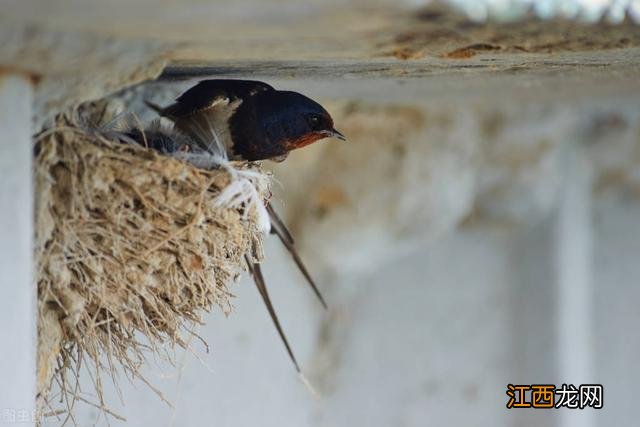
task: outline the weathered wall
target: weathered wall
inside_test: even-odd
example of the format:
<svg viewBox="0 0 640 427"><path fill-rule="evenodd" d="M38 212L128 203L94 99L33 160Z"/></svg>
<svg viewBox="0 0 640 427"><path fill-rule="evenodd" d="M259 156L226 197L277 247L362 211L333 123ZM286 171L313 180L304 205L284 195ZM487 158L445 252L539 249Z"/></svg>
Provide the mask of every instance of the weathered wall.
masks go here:
<svg viewBox="0 0 640 427"><path fill-rule="evenodd" d="M581 78L556 87L554 75L528 75L528 87L520 87L521 79L485 76L468 80L445 76L400 83L379 78L345 82L328 79L265 79L276 86L300 90L325 101L350 142L327 141L293 154L284 164L272 165L283 188L276 193L312 269L319 277L332 309L324 314L275 240L267 248L266 276L277 308L304 370L322 397L316 401L297 380L256 293L249 281L239 284L236 313L226 320L214 315L201 333L213 346L213 353L202 356L212 372L188 354L185 368L162 380L164 368L153 367L151 376L178 405L173 411L145 391L124 391L132 400L118 410L140 425L172 419L175 425L195 425L212 419L223 425L251 425L259 420L266 425L562 425L557 412L507 412L505 389L507 382L559 382L566 379L560 367L557 267L564 262L557 253L556 221L569 173L567 152L576 148L590 163L594 204L592 228L576 232L593 238L593 305L590 309L594 350L593 381L605 384L607 408L594 416L596 425L633 423L632 398L625 392L638 377L632 367L640 346L636 338L623 332L622 324L639 322L633 308L637 249L638 177L640 138L640 104L636 86L610 81L585 91ZM188 83L158 83L139 89L143 95L164 102ZM92 421L96 411L88 410L82 415ZM340 97L349 87L350 99ZM151 405L158 410L138 411Z"/></svg>
<svg viewBox="0 0 640 427"><path fill-rule="evenodd" d="M36 83L35 120L38 126L60 109L134 85L117 97L121 105L151 119L142 99L166 103L195 79L219 76L263 79L279 87L303 92L327 104L350 143L327 141L293 154L284 164L272 166L284 188L276 195L330 303L330 313L323 313L274 241L267 248L266 275L279 313L302 366L322 398L317 401L298 381L254 288L246 281L237 286L237 311L227 320L215 312L201 334L212 344L213 353L201 356L213 373L187 353L184 367L150 366L150 378L177 406L172 411L144 386L125 386L122 406L114 389L108 401L134 425L344 425L558 425L557 413L506 411L506 383L562 381L557 325L564 308L558 305L557 275L564 262L557 254L557 218L569 172L566 152L578 149L594 174L583 193L593 196L592 226L577 230L576 241L595 241L591 261L594 304L588 306L594 341L593 381L605 384L605 409L594 416L597 425L633 425L633 385L639 378L633 367L640 346L633 332L640 321L635 310L638 245L640 138L640 29L631 25L590 27L565 21L478 25L441 9L415 10L395 1L309 2L152 2L147 0L106 2L20 0L6 3L0 15L0 66L31 75ZM85 407L78 416L81 425L95 421L96 410ZM169 65L159 83L135 84L158 75L166 61Z"/></svg>
<svg viewBox="0 0 640 427"><path fill-rule="evenodd" d="M554 334L557 330L553 286L550 280L549 221L519 230L485 228L460 230L432 243L424 242L420 250L390 265L354 279L344 278L322 283L332 308L328 316L323 313L275 243L267 247L270 259L265 272L278 310L303 366L322 397L317 401L296 378L255 289L248 280L237 287L237 312L228 319L213 314L201 334L212 344L212 354L203 356L209 370L188 354L183 370L153 367L151 377L177 405L173 411L143 387L125 386L126 408L120 407L116 394L110 395L116 409L127 416L131 425L185 425L199 425L213 421L222 426L276 425L347 426L352 425L557 426L557 412L522 412L505 410L507 382L559 381L555 365ZM596 381L605 384L605 409L597 413L597 425L633 425L635 418L633 388L639 377L633 368L640 345L631 328L640 321L635 306L638 274L637 253L639 204L624 197L596 203L596 360ZM83 410L81 418L88 423L95 419L95 409Z"/></svg>

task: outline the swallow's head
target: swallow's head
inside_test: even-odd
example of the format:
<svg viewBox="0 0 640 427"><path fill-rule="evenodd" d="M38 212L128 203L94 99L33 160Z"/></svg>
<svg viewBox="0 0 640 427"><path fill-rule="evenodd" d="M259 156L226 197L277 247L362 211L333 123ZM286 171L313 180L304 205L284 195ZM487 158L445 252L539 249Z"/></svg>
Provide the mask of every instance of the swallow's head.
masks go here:
<svg viewBox="0 0 640 427"><path fill-rule="evenodd" d="M275 91L264 94L260 100L256 100L258 107L258 116L261 121L265 134L272 144L277 145L285 154L292 150L303 147L322 139L332 137L345 140L345 136L335 129L332 117L321 105L309 98L299 93L287 91Z"/></svg>
<svg viewBox="0 0 640 427"><path fill-rule="evenodd" d="M289 150L300 148L322 139L334 137L345 141L345 136L335 129L333 120L329 113L318 103L305 96L295 92L289 92L281 91L280 94L283 104L281 120L287 136L286 143Z"/></svg>

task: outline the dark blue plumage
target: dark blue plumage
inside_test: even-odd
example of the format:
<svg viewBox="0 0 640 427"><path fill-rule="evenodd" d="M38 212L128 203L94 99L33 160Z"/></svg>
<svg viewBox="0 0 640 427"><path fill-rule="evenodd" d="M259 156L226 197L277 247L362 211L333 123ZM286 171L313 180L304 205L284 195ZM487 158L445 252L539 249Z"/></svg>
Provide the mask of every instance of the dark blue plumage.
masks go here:
<svg viewBox="0 0 640 427"><path fill-rule="evenodd" d="M324 138L335 137L344 140L344 136L335 129L331 116L320 104L301 94L289 91L280 91L263 82L246 80L207 80L199 83L177 98L175 103L159 111L161 115L172 120L176 128L192 139L195 145L203 149L213 151L224 150L229 159L254 161L267 159L283 160L291 150L303 147Z"/></svg>
<svg viewBox="0 0 640 427"><path fill-rule="evenodd" d="M295 92L274 90L263 92L242 103L232 118L230 126L234 143L233 148L234 153L241 153L243 158L247 160L257 160L276 157L285 155L293 149L300 148L318 140L333 136L341 136L333 127L333 121L330 115L320 104L301 94Z"/></svg>

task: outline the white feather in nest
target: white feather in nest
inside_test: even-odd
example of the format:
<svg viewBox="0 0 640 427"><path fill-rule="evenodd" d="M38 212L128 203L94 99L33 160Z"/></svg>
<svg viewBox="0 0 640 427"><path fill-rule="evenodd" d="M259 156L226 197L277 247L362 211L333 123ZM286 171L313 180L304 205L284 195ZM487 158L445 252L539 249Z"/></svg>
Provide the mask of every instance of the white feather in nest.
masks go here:
<svg viewBox="0 0 640 427"><path fill-rule="evenodd" d="M263 234L268 234L271 230L271 222L269 214L260 196L269 186L269 178L266 174L252 170L242 170L236 168L227 161L219 165L223 168L231 175L231 182L212 202L215 206L219 207L223 206L233 208L244 206L249 208L244 210L244 215L247 216L251 208L255 209L255 212L259 229Z"/></svg>

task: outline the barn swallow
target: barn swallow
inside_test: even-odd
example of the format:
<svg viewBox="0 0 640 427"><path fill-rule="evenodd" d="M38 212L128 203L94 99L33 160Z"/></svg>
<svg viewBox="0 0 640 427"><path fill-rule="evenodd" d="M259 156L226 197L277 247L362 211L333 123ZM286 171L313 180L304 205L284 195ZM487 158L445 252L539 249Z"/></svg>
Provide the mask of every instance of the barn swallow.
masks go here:
<svg viewBox="0 0 640 427"><path fill-rule="evenodd" d="M229 160L252 161L264 160L283 161L292 150L303 147L325 138L332 137L347 141L345 136L334 128L333 119L321 105L301 94L289 91L280 91L263 82L242 80L205 80L192 87L176 99L175 103L163 108L147 102L148 106L174 123L174 129L179 132L179 136L170 138L154 137L144 140L153 148L166 153L185 149L206 152ZM299 269L325 309L327 305L319 290L295 249L293 236L268 201L265 207L270 217L271 233L276 235L288 251ZM287 339L271 301L260 265L248 253L245 257L248 270L252 277L296 370L300 373L300 368ZM142 140L139 135L133 139Z"/></svg>
<svg viewBox="0 0 640 427"><path fill-rule="evenodd" d="M214 154L226 156L229 160L240 160L253 161L269 159L282 162L292 150L304 147L319 140L332 137L345 140L344 135L335 129L332 117L320 104L297 92L277 90L264 82L245 80L202 80L177 98L173 104L165 108L158 107L148 102L148 105L173 122L176 129L188 136L199 148Z"/></svg>

